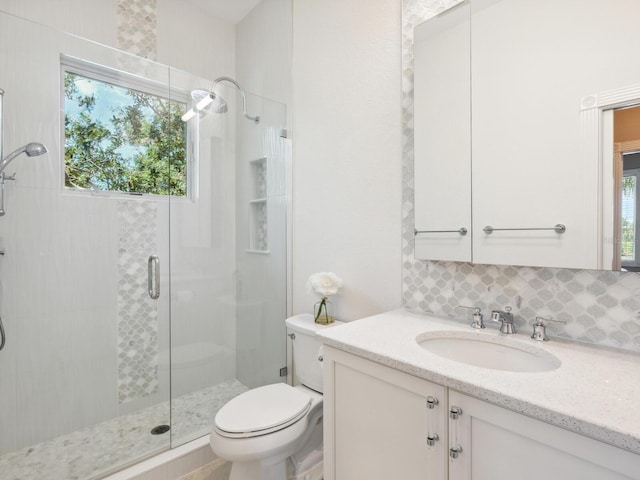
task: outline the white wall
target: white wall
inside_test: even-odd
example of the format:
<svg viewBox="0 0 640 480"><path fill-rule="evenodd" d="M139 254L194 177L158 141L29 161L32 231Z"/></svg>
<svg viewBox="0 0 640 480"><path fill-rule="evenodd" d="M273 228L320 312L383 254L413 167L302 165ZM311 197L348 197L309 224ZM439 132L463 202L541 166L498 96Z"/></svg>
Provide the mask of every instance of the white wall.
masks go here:
<svg viewBox="0 0 640 480"><path fill-rule="evenodd" d="M372 0L365 3L355 0L295 0L293 17L294 151L293 180L293 313L310 312L316 298L304 288L309 274L320 271L333 271L345 280L345 287L340 295L333 298L339 318L350 320L399 307L401 300L401 51L401 1Z"/></svg>
<svg viewBox="0 0 640 480"><path fill-rule="evenodd" d="M156 24L156 61L210 79L223 75L233 76L235 71L235 26L212 16L195 6L182 1L168 0L156 0L157 9ZM117 10L118 0L0 0L0 10L85 38L113 47L119 47L117 30L118 24Z"/></svg>
<svg viewBox="0 0 640 480"><path fill-rule="evenodd" d="M183 0L157 0L157 61L188 72L212 80L220 76L235 76L235 25L212 16L193 5L187 3ZM207 88L211 85L204 85L200 88Z"/></svg>
<svg viewBox="0 0 640 480"><path fill-rule="evenodd" d="M62 31L88 38L106 45L115 46L117 37L116 30L116 0L0 0L0 10L46 25L54 27Z"/></svg>

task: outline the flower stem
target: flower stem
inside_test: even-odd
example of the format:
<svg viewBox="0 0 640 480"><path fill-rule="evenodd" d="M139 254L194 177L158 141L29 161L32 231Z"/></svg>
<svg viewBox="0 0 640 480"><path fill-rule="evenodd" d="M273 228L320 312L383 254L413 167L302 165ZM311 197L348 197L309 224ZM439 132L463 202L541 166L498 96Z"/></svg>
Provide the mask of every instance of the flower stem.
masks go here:
<svg viewBox="0 0 640 480"><path fill-rule="evenodd" d="M328 323L328 314L326 306L326 302L327 298L325 295L321 300L319 308L315 318L314 317L314 322L318 323L317 322L321 315L324 308L325 316L325 317Z"/></svg>

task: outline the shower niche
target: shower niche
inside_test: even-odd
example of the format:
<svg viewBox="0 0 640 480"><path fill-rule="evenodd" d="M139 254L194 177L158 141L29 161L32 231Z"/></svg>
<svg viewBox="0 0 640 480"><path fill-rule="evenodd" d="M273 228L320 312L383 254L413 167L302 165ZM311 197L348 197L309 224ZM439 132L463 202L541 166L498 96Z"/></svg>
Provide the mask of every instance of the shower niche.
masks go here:
<svg viewBox="0 0 640 480"><path fill-rule="evenodd" d="M250 192L251 197L249 201L249 251L255 253L261 253L268 254L268 213L267 190L267 157L264 156L250 161Z"/></svg>

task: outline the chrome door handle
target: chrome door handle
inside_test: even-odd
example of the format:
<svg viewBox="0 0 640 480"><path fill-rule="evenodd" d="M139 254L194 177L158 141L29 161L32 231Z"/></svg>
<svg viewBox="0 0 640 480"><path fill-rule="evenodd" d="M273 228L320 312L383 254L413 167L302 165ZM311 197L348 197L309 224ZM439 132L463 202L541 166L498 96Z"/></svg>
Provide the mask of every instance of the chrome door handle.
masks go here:
<svg viewBox="0 0 640 480"><path fill-rule="evenodd" d="M158 299L160 295L160 272L159 257L155 255L151 255L148 260L148 291L150 298L154 299Z"/></svg>

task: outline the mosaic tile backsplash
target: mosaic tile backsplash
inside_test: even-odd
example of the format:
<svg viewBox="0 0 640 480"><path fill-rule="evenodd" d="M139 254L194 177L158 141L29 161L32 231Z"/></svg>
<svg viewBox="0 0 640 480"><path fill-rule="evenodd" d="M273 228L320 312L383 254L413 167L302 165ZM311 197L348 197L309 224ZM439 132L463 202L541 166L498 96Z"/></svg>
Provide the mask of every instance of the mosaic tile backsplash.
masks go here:
<svg viewBox="0 0 640 480"><path fill-rule="evenodd" d="M405 308L463 320L468 318L468 313L455 307L459 305L478 306L485 312L508 305L512 306L517 325L522 329L529 329L526 325L539 316L565 321L566 325L552 324L548 330L550 335L633 351L640 352L640 274L615 272L483 265L475 265L464 263L423 261L414 259L413 91L413 27L459 1L453 0L404 0L402 36L403 44L402 84L403 200L402 214L403 222L402 242L403 256L403 304Z"/></svg>
<svg viewBox="0 0 640 480"><path fill-rule="evenodd" d="M119 48L130 53L152 60L156 59L157 42L156 27L156 0L118 0L117 7L118 24L117 27L117 43Z"/></svg>
<svg viewBox="0 0 640 480"><path fill-rule="evenodd" d="M157 203L149 201L141 201L119 200L118 205L118 295L117 299L118 329L118 399L120 404L151 395L158 391L158 315L156 303L148 294L147 262L149 255L157 250Z"/></svg>

